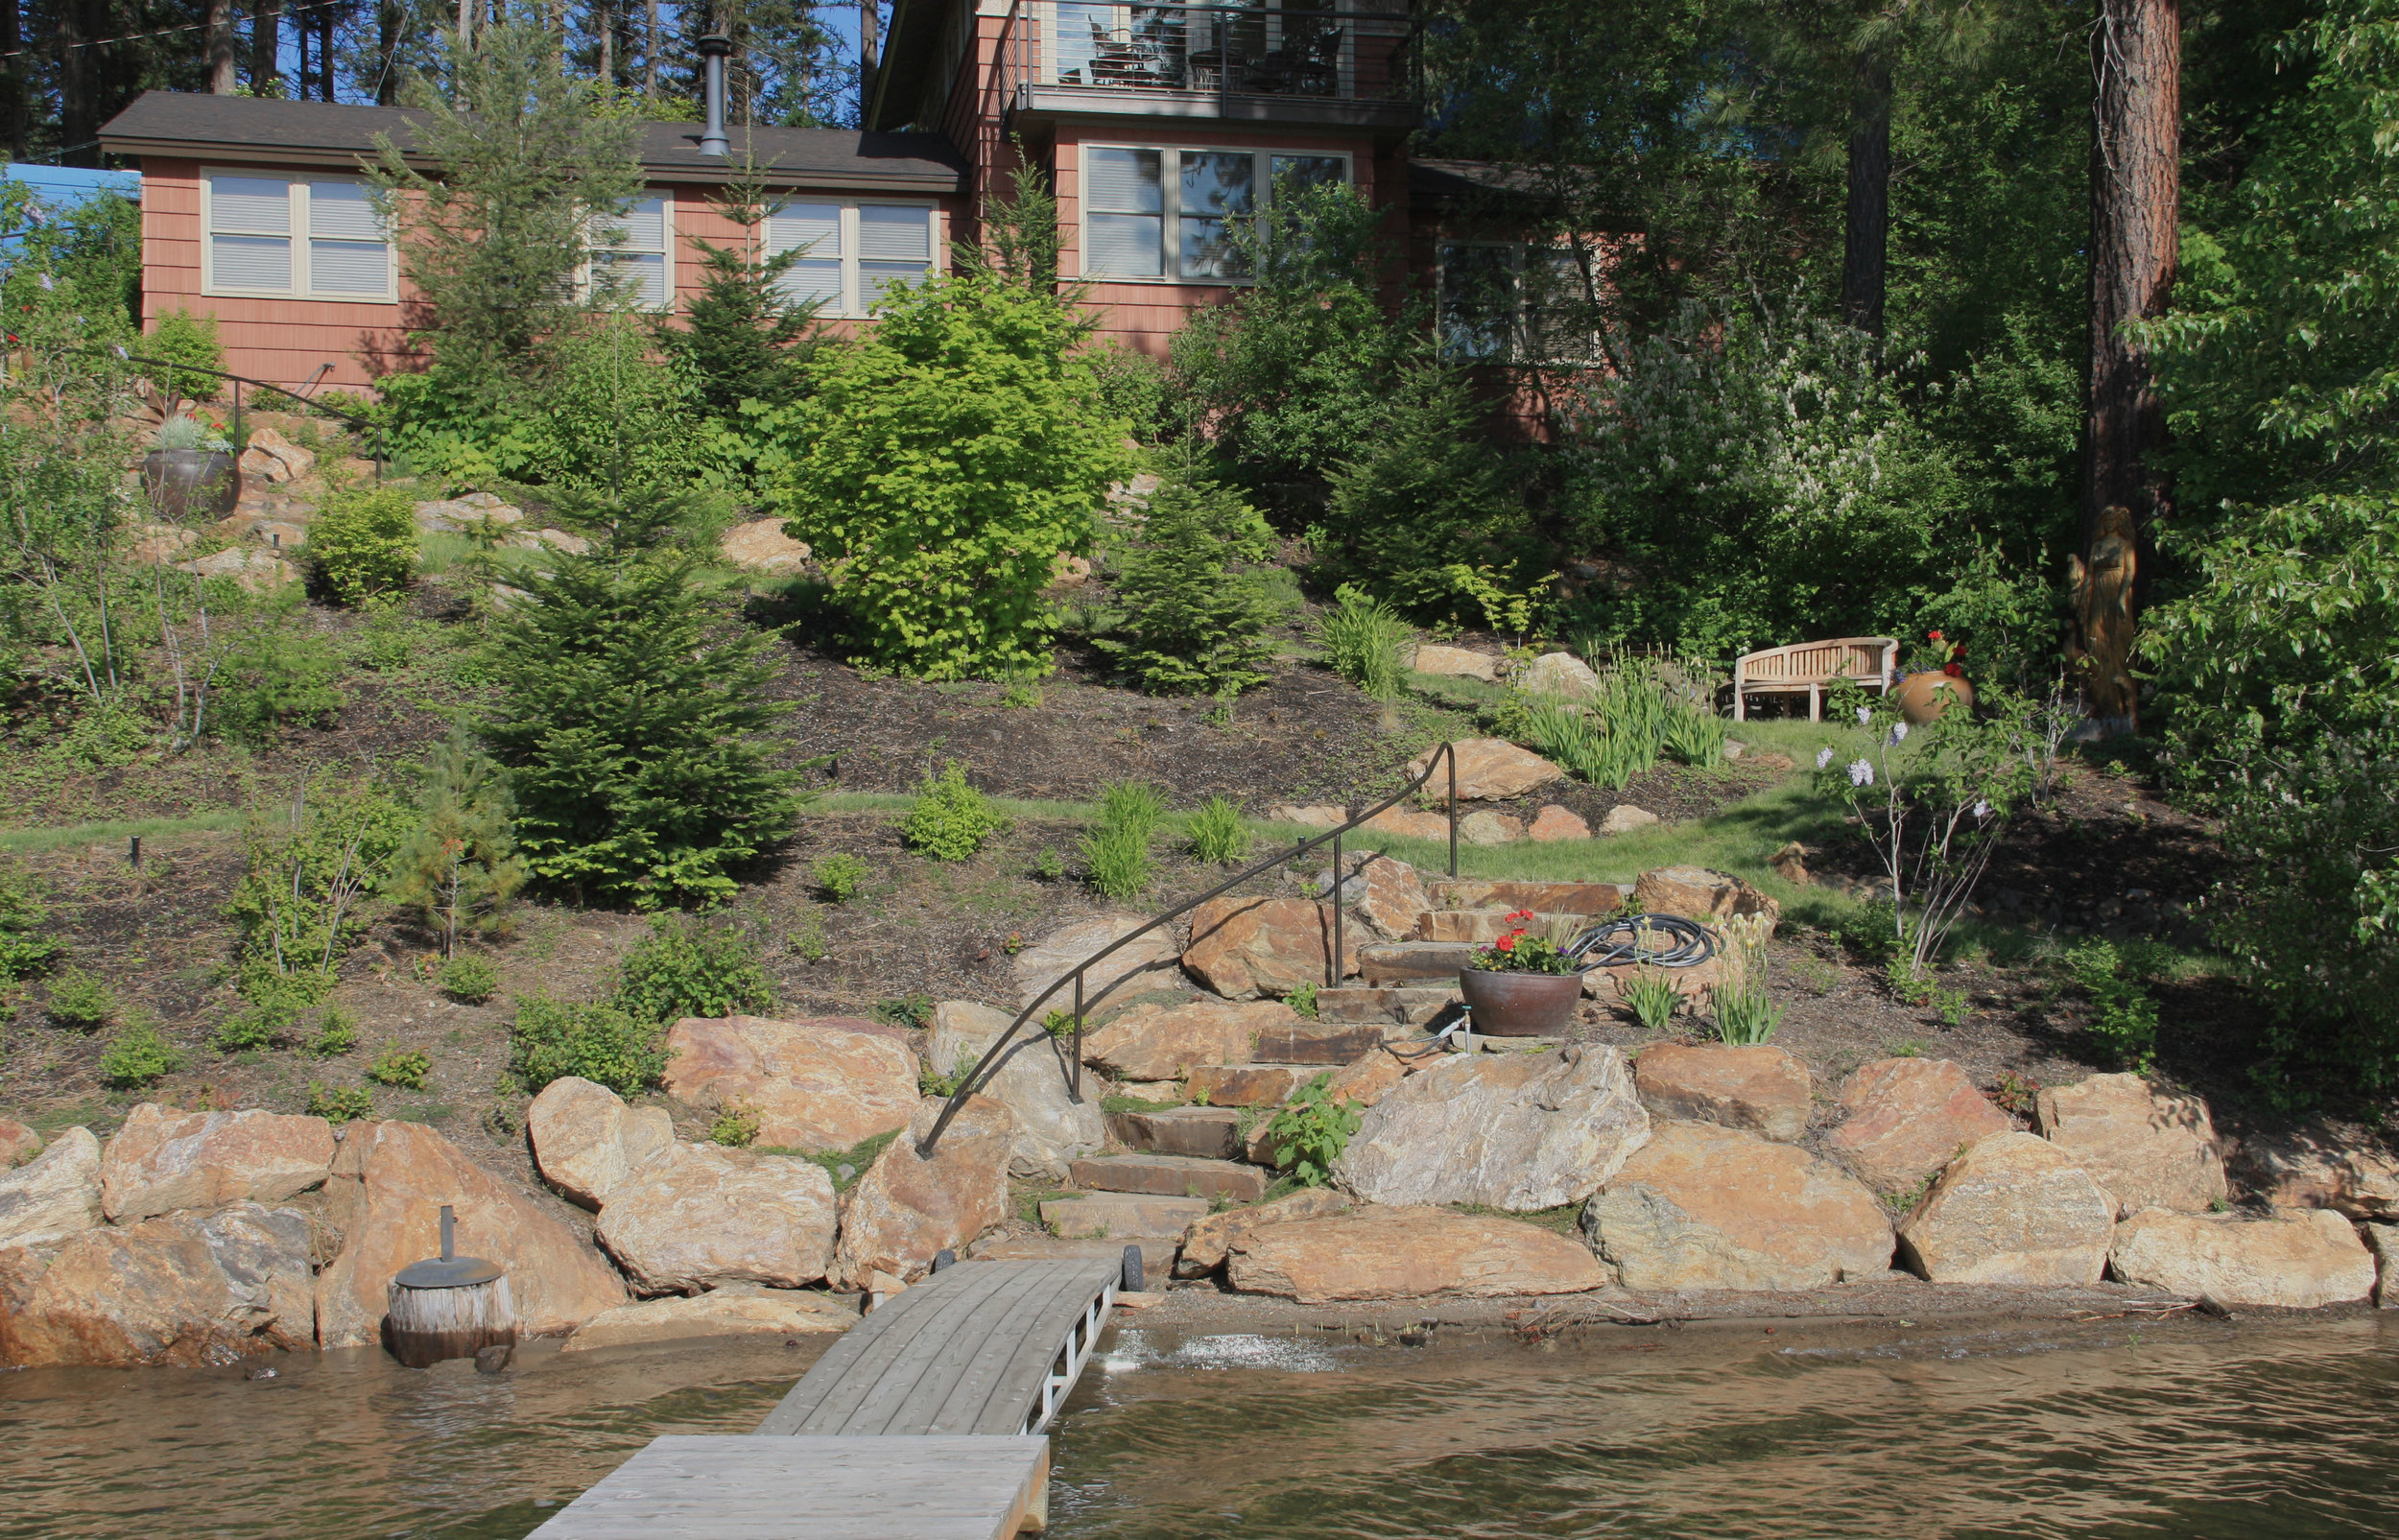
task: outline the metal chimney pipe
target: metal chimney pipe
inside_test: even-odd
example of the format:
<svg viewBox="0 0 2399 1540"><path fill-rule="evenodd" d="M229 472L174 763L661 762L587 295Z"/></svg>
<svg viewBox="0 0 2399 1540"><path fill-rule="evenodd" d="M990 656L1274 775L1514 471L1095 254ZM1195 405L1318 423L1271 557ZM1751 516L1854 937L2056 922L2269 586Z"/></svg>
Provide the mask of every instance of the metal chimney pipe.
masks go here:
<svg viewBox="0 0 2399 1540"><path fill-rule="evenodd" d="M701 153L721 157L729 156L729 142L725 130L725 92L724 62L732 50L731 38L723 33L708 33L697 39L704 63L704 123L700 144Z"/></svg>

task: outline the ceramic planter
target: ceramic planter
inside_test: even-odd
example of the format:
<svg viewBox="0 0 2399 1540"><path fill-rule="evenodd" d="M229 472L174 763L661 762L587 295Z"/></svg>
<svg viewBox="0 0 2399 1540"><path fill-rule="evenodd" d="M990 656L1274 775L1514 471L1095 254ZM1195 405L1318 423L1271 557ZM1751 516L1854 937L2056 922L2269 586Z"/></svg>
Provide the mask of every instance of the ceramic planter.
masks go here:
<svg viewBox="0 0 2399 1540"><path fill-rule="evenodd" d="M1974 693L1971 685L1965 678L1933 671L1910 674L1894 692L1904 717L1912 725L1925 725L1934 721L1954 702L1970 714L1973 708Z"/></svg>
<svg viewBox="0 0 2399 1540"><path fill-rule="evenodd" d="M1480 1036L1556 1036L1563 1032L1581 995L1581 976L1491 971L1470 968L1461 970L1460 983L1464 1001L1472 1013L1472 1031Z"/></svg>
<svg viewBox="0 0 2399 1540"><path fill-rule="evenodd" d="M241 487L240 472L234 456L226 451L154 449L143 458L144 486L156 511L164 518L178 521L196 513L224 518L237 508Z"/></svg>

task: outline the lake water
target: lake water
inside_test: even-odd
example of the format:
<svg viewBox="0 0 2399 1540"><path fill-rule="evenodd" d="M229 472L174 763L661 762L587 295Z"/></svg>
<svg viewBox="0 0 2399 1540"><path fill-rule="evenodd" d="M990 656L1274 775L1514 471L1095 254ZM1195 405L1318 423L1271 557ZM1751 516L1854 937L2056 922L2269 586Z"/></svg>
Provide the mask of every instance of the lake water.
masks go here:
<svg viewBox="0 0 2399 1540"><path fill-rule="evenodd" d="M1623 1537L2153 1536L2191 1540L2399 1535L2399 1317L2326 1321L1857 1329L1785 1322L1668 1331L1627 1329L1547 1347L1490 1339L1365 1349L1344 1340L1123 1328L1105 1344L1054 1436L1053 1534L1062 1540L1167 1540L1171 1537ZM518 1538L657 1433L748 1433L818 1350L811 1346L567 1354L533 1347L507 1376L480 1378L464 1363L414 1374L368 1351L280 1359L268 1382L226 1370L0 1372L0 1538L246 1536Z"/></svg>

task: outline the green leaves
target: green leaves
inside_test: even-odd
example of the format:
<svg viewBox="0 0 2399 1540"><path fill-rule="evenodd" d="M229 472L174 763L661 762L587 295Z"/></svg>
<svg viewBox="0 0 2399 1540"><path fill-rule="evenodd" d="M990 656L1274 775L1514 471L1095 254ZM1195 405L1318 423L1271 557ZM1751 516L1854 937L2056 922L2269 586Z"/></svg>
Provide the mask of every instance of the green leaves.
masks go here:
<svg viewBox="0 0 2399 1540"><path fill-rule="evenodd" d="M1152 494L1114 585L1123 617L1118 636L1095 640L1149 693L1235 695L1268 678L1264 669L1271 651L1263 634L1279 607L1255 567L1271 560L1273 536L1263 516L1233 490L1196 476L1187 466L1171 476Z"/></svg>
<svg viewBox="0 0 2399 1540"><path fill-rule="evenodd" d="M1305 1186L1324 1186L1331 1180L1332 1167L1361 1125L1361 1115L1344 1101L1333 1100L1329 1093L1330 1072L1318 1075L1293 1096L1292 1102L1274 1116L1267 1130L1276 1165Z"/></svg>
<svg viewBox="0 0 2399 1540"><path fill-rule="evenodd" d="M411 579L418 546L412 493L397 486L342 490L328 499L309 527L305 554L321 583L339 603L355 605L373 596L404 588Z"/></svg>
<svg viewBox="0 0 2399 1540"><path fill-rule="evenodd" d="M965 783L963 766L953 761L937 776L929 772L920 786L917 797L902 826L902 836L909 848L938 861L963 861L974 855L990 836L1006 826L1006 818L991 808L981 792Z"/></svg>
<svg viewBox="0 0 2399 1540"><path fill-rule="evenodd" d="M610 1003L564 1004L541 995L520 999L511 1032L510 1071L530 1091L536 1092L558 1078L573 1075L607 1086L624 1096L634 1096L657 1083L668 1060L655 1024L639 1021Z"/></svg>

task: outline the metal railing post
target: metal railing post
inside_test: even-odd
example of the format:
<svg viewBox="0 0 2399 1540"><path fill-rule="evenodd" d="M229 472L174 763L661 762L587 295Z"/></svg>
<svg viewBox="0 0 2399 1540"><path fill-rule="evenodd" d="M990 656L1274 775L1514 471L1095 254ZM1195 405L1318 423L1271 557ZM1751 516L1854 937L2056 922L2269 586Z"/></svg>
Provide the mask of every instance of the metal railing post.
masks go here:
<svg viewBox="0 0 2399 1540"><path fill-rule="evenodd" d="M1081 1099L1081 1088L1082 1064L1081 1050L1084 1021L1084 972L1079 967L1075 975L1075 1007L1074 1051L1071 1071L1070 1094L1073 1101L1080 1102Z"/></svg>
<svg viewBox="0 0 2399 1540"><path fill-rule="evenodd" d="M1449 828L1449 876L1455 880L1459 874L1458 839L1458 817L1457 806L1458 796L1456 752L1454 745L1444 745L1448 762L1448 802L1447 813Z"/></svg>
<svg viewBox="0 0 2399 1540"><path fill-rule="evenodd" d="M1333 946L1327 966L1327 987L1339 989L1342 972L1343 939L1344 936L1345 882L1341 833L1337 831L1332 841L1333 859L1332 878L1333 920Z"/></svg>

